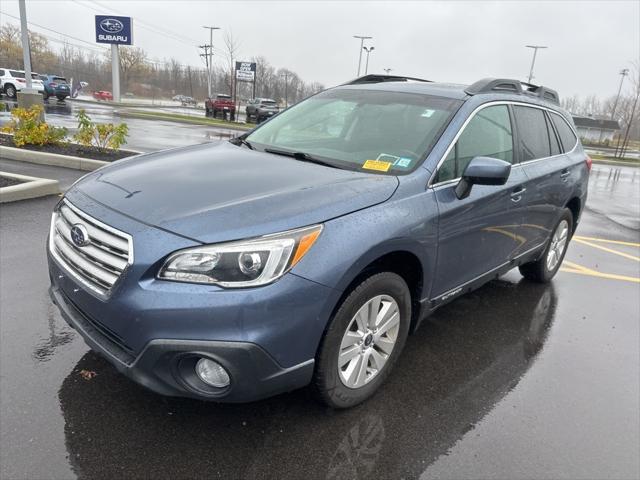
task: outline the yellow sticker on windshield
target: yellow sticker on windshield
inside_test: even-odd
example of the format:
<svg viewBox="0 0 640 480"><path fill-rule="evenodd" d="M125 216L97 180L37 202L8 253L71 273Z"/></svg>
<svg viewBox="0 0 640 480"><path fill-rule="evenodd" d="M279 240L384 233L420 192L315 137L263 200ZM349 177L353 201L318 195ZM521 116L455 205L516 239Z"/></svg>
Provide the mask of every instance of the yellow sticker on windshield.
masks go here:
<svg viewBox="0 0 640 480"><path fill-rule="evenodd" d="M375 160L366 160L362 167L364 169L374 170L378 171L387 172L392 165L392 163L383 161Z"/></svg>

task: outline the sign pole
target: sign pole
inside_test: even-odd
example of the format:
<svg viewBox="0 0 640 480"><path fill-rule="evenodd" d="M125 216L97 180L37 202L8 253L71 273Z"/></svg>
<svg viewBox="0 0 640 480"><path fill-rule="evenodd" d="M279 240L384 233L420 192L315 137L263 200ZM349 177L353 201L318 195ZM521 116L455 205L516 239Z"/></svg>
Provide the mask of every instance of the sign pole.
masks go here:
<svg viewBox="0 0 640 480"><path fill-rule="evenodd" d="M111 44L112 70L112 86L113 102L121 102L120 87L120 74L119 53L118 44Z"/></svg>

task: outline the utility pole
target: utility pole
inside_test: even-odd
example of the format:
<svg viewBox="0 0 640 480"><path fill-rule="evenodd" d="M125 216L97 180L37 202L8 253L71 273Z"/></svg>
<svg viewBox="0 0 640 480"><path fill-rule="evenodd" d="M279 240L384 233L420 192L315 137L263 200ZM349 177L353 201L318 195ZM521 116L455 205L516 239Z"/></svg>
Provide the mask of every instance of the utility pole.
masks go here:
<svg viewBox="0 0 640 480"><path fill-rule="evenodd" d="M368 36L358 35L354 35L353 37L361 40L361 43L359 53L359 58L357 74L358 78L360 75L361 67L362 53L364 45L364 40L368 39L372 39L374 37Z"/></svg>
<svg viewBox="0 0 640 480"><path fill-rule="evenodd" d="M619 100L623 83L625 77L628 75L629 71L626 67L619 72L621 76L619 87L612 111L611 115L611 119L614 120L614 117L615 113Z"/></svg>
<svg viewBox="0 0 640 480"><path fill-rule="evenodd" d="M207 26L203 26L203 28L208 29L210 34L210 41L208 45L204 45L199 47L205 49L205 55L209 55L206 57L206 61L208 72L208 97L211 98L212 94L212 82L213 60L213 42L212 42L214 30L220 30L220 27Z"/></svg>
<svg viewBox="0 0 640 480"><path fill-rule="evenodd" d="M534 51L531 66L529 75L528 80L529 85L534 77L533 73L538 49L544 49L548 48L547 46L533 45L526 45L526 48L532 48Z"/></svg>
<svg viewBox="0 0 640 480"><path fill-rule="evenodd" d="M365 75L367 75L368 71L368 66L370 53L376 48L373 46L369 47L363 47L363 50L367 52L366 62L365 71Z"/></svg>
<svg viewBox="0 0 640 480"><path fill-rule="evenodd" d="M389 74L389 73L394 69L390 68L385 68L383 69L388 76Z"/></svg>
<svg viewBox="0 0 640 480"><path fill-rule="evenodd" d="M287 71L283 72L285 73L280 74L280 77L284 77L285 79L285 108L288 108L288 80L289 72Z"/></svg>

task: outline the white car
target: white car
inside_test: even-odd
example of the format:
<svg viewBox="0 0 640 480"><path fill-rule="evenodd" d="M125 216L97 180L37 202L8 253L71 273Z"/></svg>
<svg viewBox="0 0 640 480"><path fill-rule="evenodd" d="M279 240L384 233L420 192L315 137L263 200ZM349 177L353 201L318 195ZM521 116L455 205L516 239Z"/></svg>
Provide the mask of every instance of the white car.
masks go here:
<svg viewBox="0 0 640 480"><path fill-rule="evenodd" d="M21 70L15 70L3 68L0 68L0 92L5 94L10 98L15 99L17 96L17 92L27 87L26 86L25 72ZM43 82L39 79L39 75L32 71L32 88L43 94L45 90Z"/></svg>

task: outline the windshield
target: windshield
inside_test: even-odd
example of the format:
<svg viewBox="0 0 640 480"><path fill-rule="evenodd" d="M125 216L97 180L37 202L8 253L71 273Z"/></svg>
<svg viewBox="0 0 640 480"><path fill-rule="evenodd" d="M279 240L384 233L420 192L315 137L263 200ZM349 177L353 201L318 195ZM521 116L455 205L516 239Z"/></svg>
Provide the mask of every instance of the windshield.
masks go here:
<svg viewBox="0 0 640 480"><path fill-rule="evenodd" d="M273 149L305 154L325 160L340 168L401 174L414 169L425 157L461 102L457 100L418 94L373 90L335 89L323 92L304 101L281 113L249 135L246 140L259 149Z"/></svg>
<svg viewBox="0 0 640 480"><path fill-rule="evenodd" d="M53 77L53 81L66 83L67 82L66 78L60 77Z"/></svg>

